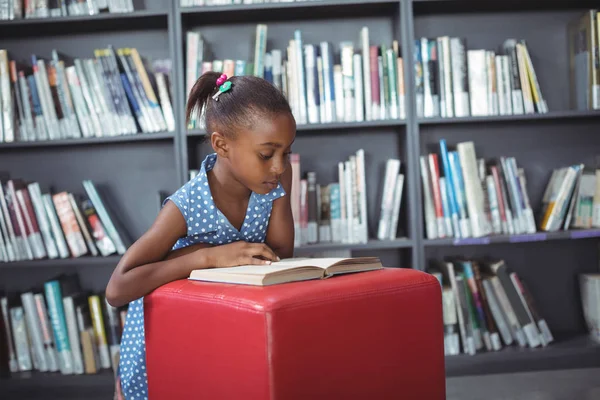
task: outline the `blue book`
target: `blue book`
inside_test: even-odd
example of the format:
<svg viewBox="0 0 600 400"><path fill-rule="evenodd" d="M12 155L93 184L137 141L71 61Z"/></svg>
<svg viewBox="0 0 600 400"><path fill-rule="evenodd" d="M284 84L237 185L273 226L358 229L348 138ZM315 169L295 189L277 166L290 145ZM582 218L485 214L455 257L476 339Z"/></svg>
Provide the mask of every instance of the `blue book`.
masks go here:
<svg viewBox="0 0 600 400"><path fill-rule="evenodd" d="M465 238L471 236L470 231L470 225L466 197L466 193L459 156L457 151L452 151L448 153L451 172L453 187L454 188L459 215L459 222L461 237Z"/></svg>
<svg viewBox="0 0 600 400"><path fill-rule="evenodd" d="M53 280L44 283L44 288L46 300L48 307L48 313L54 336L59 357L59 368L62 374L73 374L73 362L64 309L63 307L62 296L60 285L57 280Z"/></svg>
<svg viewBox="0 0 600 400"><path fill-rule="evenodd" d="M459 225L458 208L456 199L456 195L452 184L453 180L452 172L448 155L448 152L446 144L445 139L440 139L440 154L444 168L444 175L448 182L447 188L449 203L450 213L452 221L452 225L455 237L462 237Z"/></svg>

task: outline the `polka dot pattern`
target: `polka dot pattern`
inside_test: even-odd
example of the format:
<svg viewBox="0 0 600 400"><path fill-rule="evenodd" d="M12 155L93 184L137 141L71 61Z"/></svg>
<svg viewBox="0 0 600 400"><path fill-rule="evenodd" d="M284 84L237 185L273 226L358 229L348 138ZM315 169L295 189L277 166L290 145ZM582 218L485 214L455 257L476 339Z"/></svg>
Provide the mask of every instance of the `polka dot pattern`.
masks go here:
<svg viewBox="0 0 600 400"><path fill-rule="evenodd" d="M230 223L225 215L215 206L205 174L212 169L216 161L216 154L209 154L203 162L199 174L166 199L164 204L170 200L177 206L187 222L188 235L180 239L173 245L173 250L186 247L198 243L207 243L215 245L220 245L242 240L255 243L264 242L272 208L272 202L286 194L283 188L279 185L269 193L263 195L252 192L243 225L239 231ZM144 320L143 297L130 303L128 310L120 347L120 355L119 370L123 394L127 400L148 400Z"/></svg>

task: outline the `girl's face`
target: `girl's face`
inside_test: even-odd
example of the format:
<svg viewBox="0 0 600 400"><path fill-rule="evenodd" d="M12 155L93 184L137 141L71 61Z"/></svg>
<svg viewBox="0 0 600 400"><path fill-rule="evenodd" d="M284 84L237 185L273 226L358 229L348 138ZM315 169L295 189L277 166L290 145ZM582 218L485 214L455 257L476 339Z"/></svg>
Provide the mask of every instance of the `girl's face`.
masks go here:
<svg viewBox="0 0 600 400"><path fill-rule="evenodd" d="M250 130L239 132L234 140L229 141L228 159L230 163L232 172L236 179L250 190L260 194L266 194L276 187L285 170L290 167L289 158L291 151L291 146L295 139L296 129L295 121L290 114L280 114L270 119L263 119Z"/></svg>

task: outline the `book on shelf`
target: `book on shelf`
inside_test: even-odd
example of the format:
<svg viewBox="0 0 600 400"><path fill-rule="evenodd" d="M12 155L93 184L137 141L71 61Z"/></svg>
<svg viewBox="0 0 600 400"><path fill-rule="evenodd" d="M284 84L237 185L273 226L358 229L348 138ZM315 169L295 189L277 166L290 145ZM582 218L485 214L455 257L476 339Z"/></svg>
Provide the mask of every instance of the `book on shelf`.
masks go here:
<svg viewBox="0 0 600 400"><path fill-rule="evenodd" d="M377 257L356 257L354 258L294 258L286 259L266 265L244 265L235 267L200 269L192 271L189 276L190 280L262 286L266 286L299 281L321 279L326 279L341 274L362 272L375 270L384 268Z"/></svg>
<svg viewBox="0 0 600 400"><path fill-rule="evenodd" d="M319 243L366 243L369 239L367 193L375 185L367 181L365 173L365 149L359 149L346 160L337 162L338 182L320 183L317 173L309 170L302 174L300 153L291 153L290 160L292 171L291 205L294 224L296 247ZM404 183L404 174L400 173L400 159L389 159L386 163L386 169L382 184L380 216L376 238L380 240L395 240L397 235Z"/></svg>
<svg viewBox="0 0 600 400"><path fill-rule="evenodd" d="M20 64L10 59L7 50L0 49L0 99L3 105L2 122L0 126L0 143L87 138L174 131L175 127L169 78L172 64L169 60L154 60L152 66L145 65L137 49L108 47L103 49L95 49L93 58L77 58L67 61L56 49L52 50L50 59L46 60L32 54L30 65Z"/></svg>
<svg viewBox="0 0 600 400"><path fill-rule="evenodd" d="M398 42L374 44L370 40L368 27L362 27L355 40L349 39L335 44L325 40L314 44L305 42L301 31L296 29L286 49L267 49L268 25L258 24L255 31L253 60L233 59L234 54L224 54L224 59L209 59L210 45L199 31L187 31L186 36L186 98L196 80L207 71L221 72L230 76L254 75L265 79L280 89L287 99L298 124L371 121L406 118L403 61ZM204 127L197 109L190 121L189 129Z"/></svg>
<svg viewBox="0 0 600 400"><path fill-rule="evenodd" d="M534 234L539 231L550 232L561 230L600 228L600 190L597 182L600 175L600 170L585 169L583 164L575 164L553 170L543 196L542 203L537 214L533 210L529 197L526 178L524 169L519 167L515 158L502 156L488 161L477 157L474 142L470 141L458 143L456 151L448 149L445 139L439 141L440 154L432 153L420 157L420 169L423 192L426 235L427 239L446 238L475 238L502 234L509 235Z"/></svg>
<svg viewBox="0 0 600 400"><path fill-rule="evenodd" d="M118 363L120 342L125 322L126 307L117 308L110 306L102 295L89 291L83 290L76 274L62 274L39 284L31 289L19 292L0 293L0 312L4 328L3 336L6 342L0 344L8 349L8 370L13 373L28 371L59 372L65 375L94 374L104 369L115 369Z"/></svg>
<svg viewBox="0 0 600 400"><path fill-rule="evenodd" d="M548 108L539 84L526 40L509 38L505 40L498 50L484 49L469 49L466 38L458 37L441 36L434 38L419 38L415 40L415 50L414 59L416 78L416 109L418 117L440 117L444 118L478 116L509 115L541 113L548 113Z"/></svg>
<svg viewBox="0 0 600 400"><path fill-rule="evenodd" d="M44 18L97 15L101 13L126 13L134 11L133 0L89 0L85 1L67 0L44 1L22 0L5 0L0 8L0 20L16 20L21 19Z"/></svg>
<svg viewBox="0 0 600 400"><path fill-rule="evenodd" d="M85 195L80 195L65 191L42 193L39 182L26 182L21 179L9 179L0 175L0 262L47 259L63 259L87 255L96 256L107 256L113 254L125 254L126 247L93 182L88 180L83 181Z"/></svg>
<svg viewBox="0 0 600 400"><path fill-rule="evenodd" d="M442 260L434 260L427 270L439 280L442 291L442 304L444 327L444 346L446 355L468 354L472 355L485 351L489 352L498 351L507 346L528 347L533 348L544 347L553 342L554 338L546 321L540 314L531 292L523 280L502 260L473 260L457 257Z"/></svg>
<svg viewBox="0 0 600 400"><path fill-rule="evenodd" d="M584 319L589 332L589 337L595 342L600 344L600 273L587 273L579 275L579 283L581 295L581 301Z"/></svg>
<svg viewBox="0 0 600 400"><path fill-rule="evenodd" d="M570 92L570 100L571 108L578 110L593 110L600 109L600 54L599 50L600 36L600 15L596 9L590 9L569 22L567 35L568 37Z"/></svg>

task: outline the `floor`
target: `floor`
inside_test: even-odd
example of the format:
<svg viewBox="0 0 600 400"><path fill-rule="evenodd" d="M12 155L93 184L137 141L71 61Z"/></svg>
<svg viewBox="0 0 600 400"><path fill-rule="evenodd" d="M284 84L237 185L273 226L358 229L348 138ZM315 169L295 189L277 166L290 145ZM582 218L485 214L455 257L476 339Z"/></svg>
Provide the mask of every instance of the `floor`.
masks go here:
<svg viewBox="0 0 600 400"><path fill-rule="evenodd" d="M522 373L460 377L448 378L446 383L447 391L447 400L585 400L600 400L600 368L591 368L589 369L528 372Z"/></svg>

